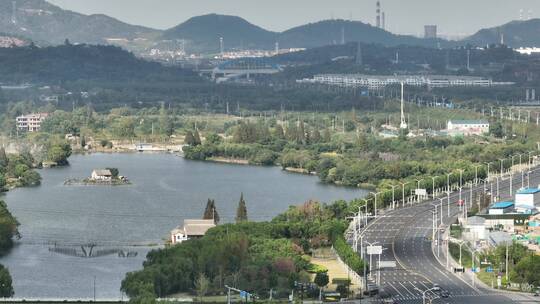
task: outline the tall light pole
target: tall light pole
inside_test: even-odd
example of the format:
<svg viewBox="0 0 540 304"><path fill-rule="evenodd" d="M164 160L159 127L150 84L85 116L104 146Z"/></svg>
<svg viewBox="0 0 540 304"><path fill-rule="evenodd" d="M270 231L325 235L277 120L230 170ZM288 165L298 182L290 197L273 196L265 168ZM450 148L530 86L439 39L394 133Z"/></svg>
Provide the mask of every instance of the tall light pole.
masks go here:
<svg viewBox="0 0 540 304"><path fill-rule="evenodd" d="M478 168L482 166L483 165L476 165L475 168L475 185L479 184L478 183Z"/></svg>
<svg viewBox="0 0 540 304"><path fill-rule="evenodd" d="M490 164L488 161L487 166L487 177L486 177L489 181L490 174L490 170L489 166L490 168Z"/></svg>
<svg viewBox="0 0 540 304"><path fill-rule="evenodd" d="M405 207L405 185L409 184L411 182L408 182L404 183L400 183L402 186L402 207Z"/></svg>
<svg viewBox="0 0 540 304"><path fill-rule="evenodd" d="M462 187L463 181L463 174L464 170L462 169L458 169L458 170L460 173L460 188Z"/></svg>
<svg viewBox="0 0 540 304"><path fill-rule="evenodd" d="M435 179L438 177L431 177L432 179L432 197L435 198Z"/></svg>
<svg viewBox="0 0 540 304"><path fill-rule="evenodd" d="M501 164L501 169L500 174L501 178L502 178L504 171L503 172L504 159L499 159L499 160Z"/></svg>
<svg viewBox="0 0 540 304"><path fill-rule="evenodd" d="M377 195L381 193L380 192L376 193L372 192L369 192L374 195L374 216L376 219L377 215Z"/></svg>
<svg viewBox="0 0 540 304"><path fill-rule="evenodd" d="M415 179L417 183L417 187L415 191L416 196L417 200L417 203L421 202L420 201L420 195L416 193L419 188L420 190L420 182L424 180L422 179Z"/></svg>
<svg viewBox="0 0 540 304"><path fill-rule="evenodd" d="M392 189L392 210L395 209L395 188L399 186L397 185L391 185Z"/></svg>
<svg viewBox="0 0 540 304"><path fill-rule="evenodd" d="M447 193L450 193L450 177L452 174L453 173L448 173L446 174L447 176Z"/></svg>

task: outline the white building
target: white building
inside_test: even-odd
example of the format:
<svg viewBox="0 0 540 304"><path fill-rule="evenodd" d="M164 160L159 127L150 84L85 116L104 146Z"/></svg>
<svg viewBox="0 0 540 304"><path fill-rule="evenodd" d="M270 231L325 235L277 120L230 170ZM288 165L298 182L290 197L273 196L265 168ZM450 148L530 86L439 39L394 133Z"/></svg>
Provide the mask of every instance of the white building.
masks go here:
<svg viewBox="0 0 540 304"><path fill-rule="evenodd" d="M481 77L469 76L439 75L374 75L352 74L316 74L313 79L308 79L296 80L300 83L316 83L347 87L362 87L370 89L381 89L389 85L396 85L403 83L408 86L414 86L418 87L425 86L432 88L457 87L490 87L496 85L510 85L513 83L495 83L490 79Z"/></svg>
<svg viewBox="0 0 540 304"><path fill-rule="evenodd" d="M526 189L522 189L517 192L515 198L516 206L526 206L532 208L534 208L537 202L539 202L540 198L540 189L536 188L524 188Z"/></svg>
<svg viewBox="0 0 540 304"><path fill-rule="evenodd" d="M92 180L105 181L111 181L112 179L112 174L110 170L106 169L97 169L92 171L91 178Z"/></svg>
<svg viewBox="0 0 540 304"><path fill-rule="evenodd" d="M463 228L464 228L463 237L468 240L472 241L485 240L487 239L486 219L478 216L468 217L466 223Z"/></svg>
<svg viewBox="0 0 540 304"><path fill-rule="evenodd" d="M171 238L171 243L174 244L180 243L189 239L195 238L199 238L204 236L208 230L216 226L213 219L207 220L201 220L185 219L183 227L178 227L172 230L170 234Z"/></svg>
<svg viewBox="0 0 540 304"><path fill-rule="evenodd" d="M41 123L48 117L48 113L32 113L34 114L23 115L16 118L16 122L18 130L23 131L32 132L36 132L40 131L41 127Z"/></svg>
<svg viewBox="0 0 540 304"><path fill-rule="evenodd" d="M483 135L489 133L489 129L490 125L487 120L451 120L447 122L447 131L449 135L454 136L464 136L479 135Z"/></svg>

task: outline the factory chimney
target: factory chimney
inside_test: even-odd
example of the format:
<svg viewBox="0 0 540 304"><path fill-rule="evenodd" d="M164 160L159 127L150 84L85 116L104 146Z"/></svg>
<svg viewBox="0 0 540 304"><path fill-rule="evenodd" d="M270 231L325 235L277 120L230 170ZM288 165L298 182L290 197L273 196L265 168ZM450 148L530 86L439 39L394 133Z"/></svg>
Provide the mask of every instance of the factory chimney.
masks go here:
<svg viewBox="0 0 540 304"><path fill-rule="evenodd" d="M377 1L376 6L376 27L379 28L381 27L381 5L380 1Z"/></svg>

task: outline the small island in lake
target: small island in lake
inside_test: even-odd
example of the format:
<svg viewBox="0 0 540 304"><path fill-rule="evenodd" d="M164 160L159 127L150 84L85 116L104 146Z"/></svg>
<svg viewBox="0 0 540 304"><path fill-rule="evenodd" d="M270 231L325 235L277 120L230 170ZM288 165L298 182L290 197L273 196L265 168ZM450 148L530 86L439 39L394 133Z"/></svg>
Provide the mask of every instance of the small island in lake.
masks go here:
<svg viewBox="0 0 540 304"><path fill-rule="evenodd" d="M97 169L93 170L90 178L86 178L81 180L79 179L69 179L65 181L64 185L126 185L132 183L124 176L119 175L119 170L116 168L107 168L105 169Z"/></svg>

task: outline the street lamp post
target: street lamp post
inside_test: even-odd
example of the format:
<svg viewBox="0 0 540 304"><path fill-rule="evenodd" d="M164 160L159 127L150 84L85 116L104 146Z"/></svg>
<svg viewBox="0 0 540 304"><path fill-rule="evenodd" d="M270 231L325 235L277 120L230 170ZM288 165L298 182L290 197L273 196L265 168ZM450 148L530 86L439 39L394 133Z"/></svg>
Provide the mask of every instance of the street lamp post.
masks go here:
<svg viewBox="0 0 540 304"><path fill-rule="evenodd" d="M420 195L417 193L416 193L418 190L419 188L420 190L420 182L424 180L422 179L416 179L417 185L417 187L415 191L416 198L418 204L420 201Z"/></svg>
<svg viewBox="0 0 540 304"><path fill-rule="evenodd" d="M459 182L460 188L461 188L463 184L463 174L464 170L462 169L458 169L458 170L460 173L460 184Z"/></svg>
<svg viewBox="0 0 540 304"><path fill-rule="evenodd" d="M376 219L377 215L377 195L381 193L380 192L376 193L372 192L370 193L374 195L374 216Z"/></svg>
<svg viewBox="0 0 540 304"><path fill-rule="evenodd" d="M397 185L393 185L391 186L392 188L392 209L395 209L395 187L399 187Z"/></svg>
<svg viewBox="0 0 540 304"><path fill-rule="evenodd" d="M402 207L405 207L405 185L406 185L410 182L405 182L407 183L400 183L402 186Z"/></svg>
<svg viewBox="0 0 540 304"><path fill-rule="evenodd" d="M476 165L475 168L475 185L479 184L478 183L478 168L482 166L483 165Z"/></svg>
<svg viewBox="0 0 540 304"><path fill-rule="evenodd" d="M450 176L453 174L451 173L447 173L447 193L450 193Z"/></svg>
<svg viewBox="0 0 540 304"><path fill-rule="evenodd" d="M435 179L438 177L431 177L432 179L432 197L435 198Z"/></svg>
<svg viewBox="0 0 540 304"><path fill-rule="evenodd" d="M500 175L502 179L502 177L504 172L503 169L504 159L499 159L499 160L501 164L501 168Z"/></svg>

